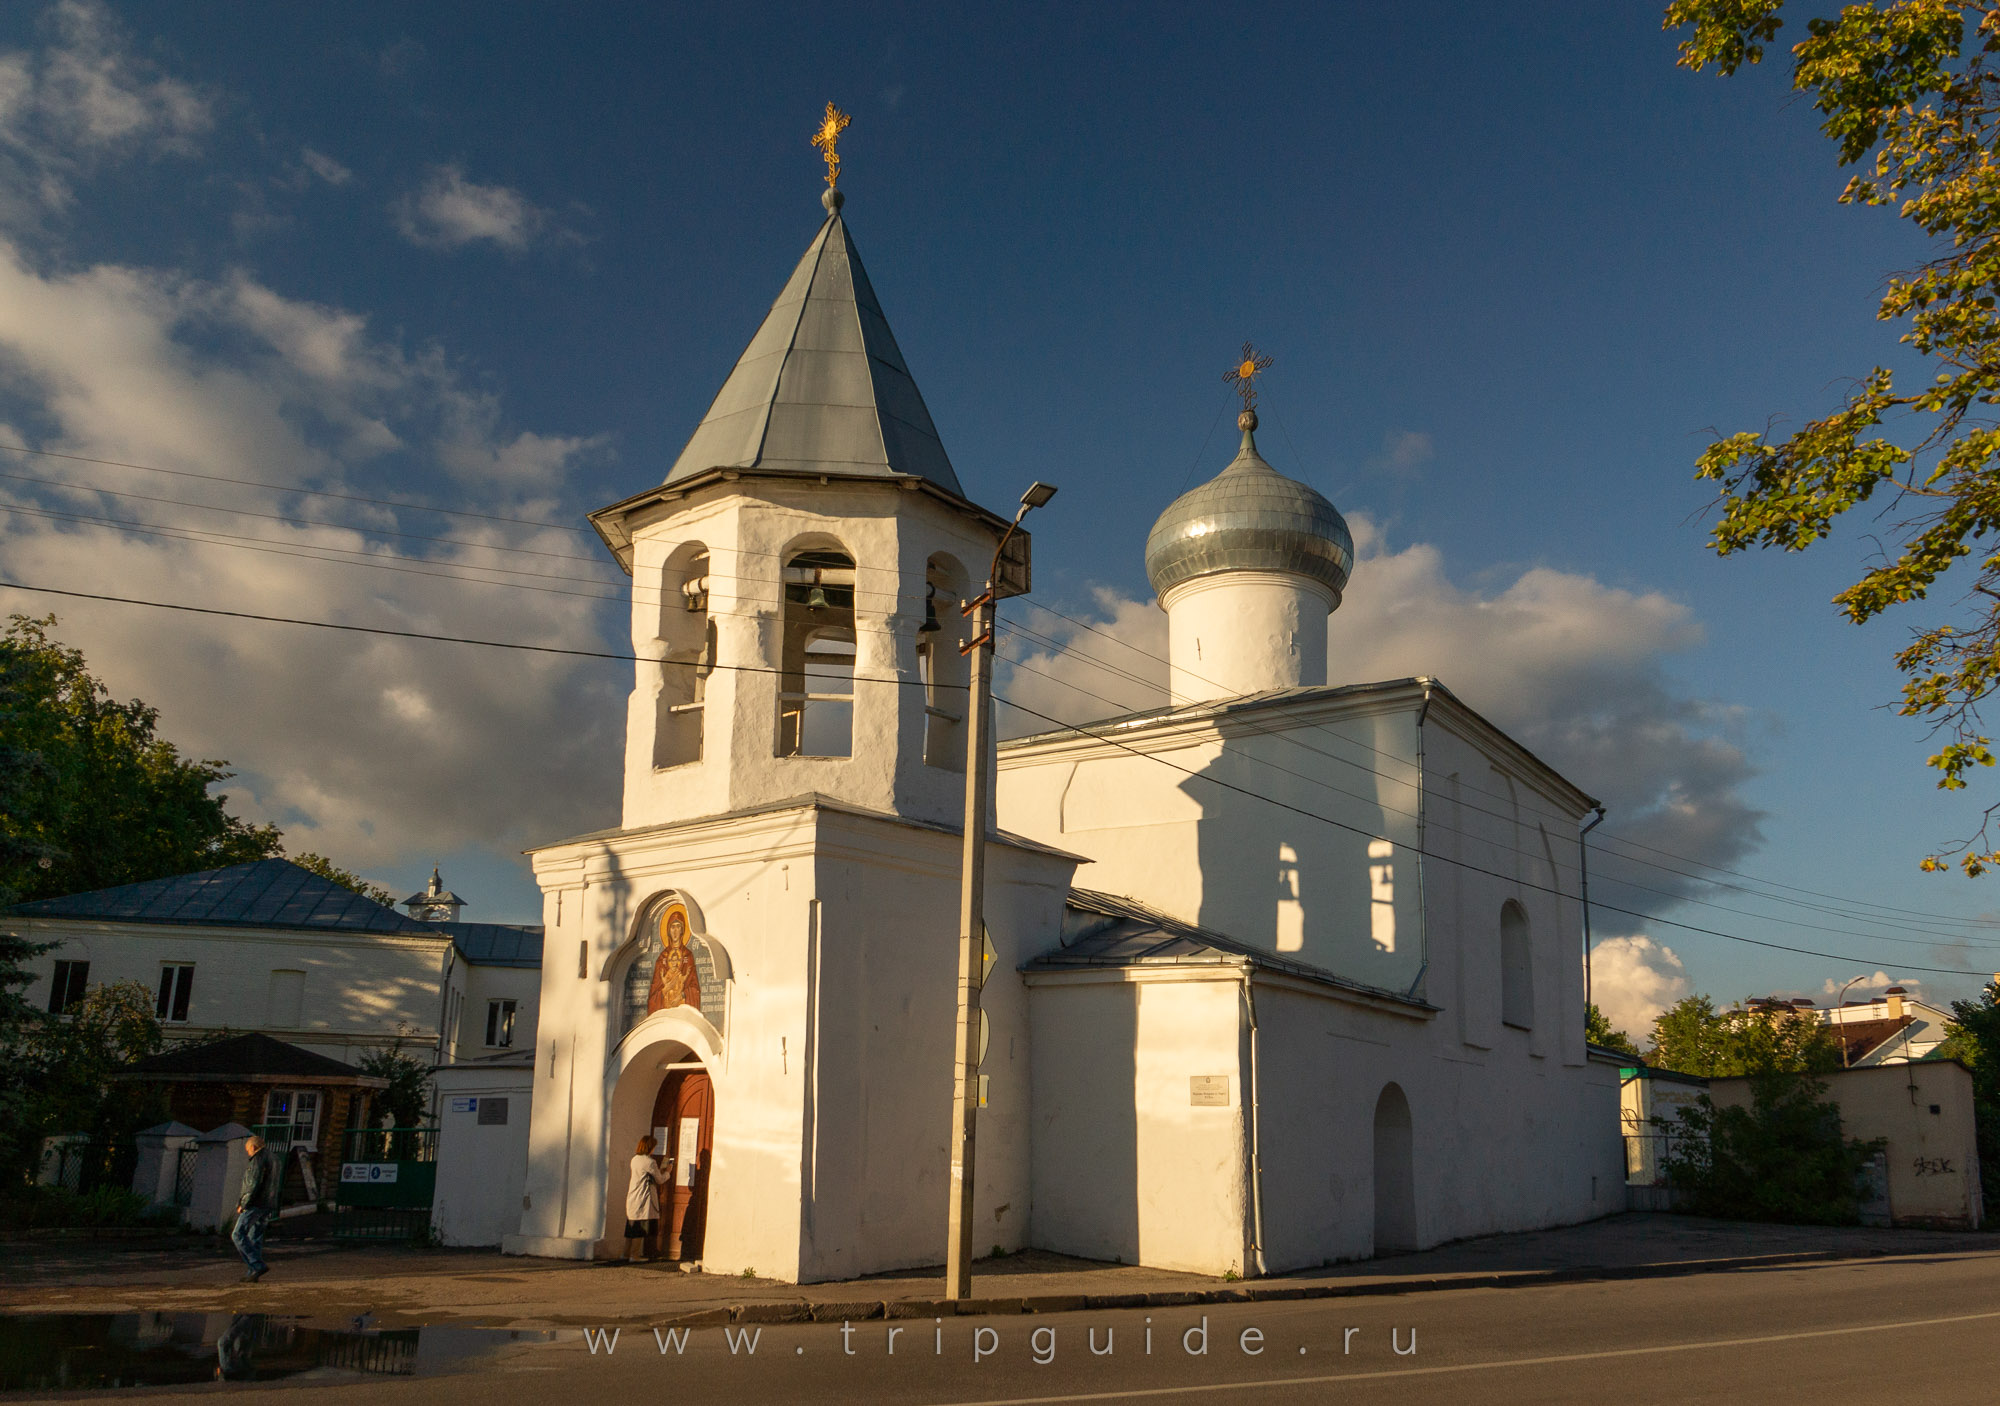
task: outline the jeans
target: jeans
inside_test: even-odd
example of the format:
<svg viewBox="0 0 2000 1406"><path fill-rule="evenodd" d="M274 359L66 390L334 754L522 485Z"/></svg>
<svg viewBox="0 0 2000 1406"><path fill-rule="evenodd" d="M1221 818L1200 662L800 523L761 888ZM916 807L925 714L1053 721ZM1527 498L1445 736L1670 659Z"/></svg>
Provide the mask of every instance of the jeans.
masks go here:
<svg viewBox="0 0 2000 1406"><path fill-rule="evenodd" d="M268 1270L262 1254L265 1229L272 1215L270 1211L253 1208L239 1211L231 1235L233 1244L251 1272L260 1273Z"/></svg>

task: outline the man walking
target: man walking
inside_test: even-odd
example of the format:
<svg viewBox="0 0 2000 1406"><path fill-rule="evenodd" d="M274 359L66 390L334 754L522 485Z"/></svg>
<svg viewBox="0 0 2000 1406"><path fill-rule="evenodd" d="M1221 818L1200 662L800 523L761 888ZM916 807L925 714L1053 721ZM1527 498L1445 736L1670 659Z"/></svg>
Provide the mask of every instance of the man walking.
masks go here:
<svg viewBox="0 0 2000 1406"><path fill-rule="evenodd" d="M279 1208L283 1170L282 1163L259 1136L253 1135L244 1143L248 1159L243 1178L237 1214L231 1238L247 1267L243 1282L257 1282L269 1271L262 1254L265 1228Z"/></svg>

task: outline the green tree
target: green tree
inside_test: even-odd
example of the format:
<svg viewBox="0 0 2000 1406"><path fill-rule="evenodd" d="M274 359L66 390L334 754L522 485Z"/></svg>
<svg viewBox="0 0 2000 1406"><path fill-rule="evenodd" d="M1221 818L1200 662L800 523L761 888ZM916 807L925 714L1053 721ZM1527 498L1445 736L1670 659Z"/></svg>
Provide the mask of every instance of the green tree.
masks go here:
<svg viewBox="0 0 2000 1406"><path fill-rule="evenodd" d="M1844 1138L1838 1106L1824 1100L1825 1085L1806 1073L1766 1071L1751 1078L1751 1105L1718 1105L1705 1093L1673 1121L1654 1119L1662 1129L1674 1133L1663 1160L1667 1181L1687 1195L1686 1209L1694 1213L1731 1218L1815 1224L1849 1224L1860 1219L1859 1173L1882 1140L1863 1143Z"/></svg>
<svg viewBox="0 0 2000 1406"><path fill-rule="evenodd" d="M1614 1029L1595 1003L1587 1005L1586 1016L1586 1038L1589 1043L1626 1054L1636 1061L1642 1057L1636 1045L1624 1031Z"/></svg>
<svg viewBox="0 0 2000 1406"><path fill-rule="evenodd" d="M1841 165L1859 167L1838 198L1847 205L1890 207L1933 241L1930 262L1888 280L1877 311L1881 321L1902 325L1901 343L1932 364L1925 376L1905 378L1878 364L1854 380L1839 409L1784 436L1753 430L1720 437L1698 458L1698 475L1721 484L1721 513L1711 543L1724 556L1758 546L1798 552L1826 536L1841 515L1883 494L1888 522L1880 562L1832 600L1856 624L1927 595L1960 558L1976 558L1956 612L1931 616L1894 660L1903 677L1901 714L1927 720L1942 745L1929 760L1943 789L1964 789L1969 772L1996 762L1978 710L2000 680L2000 419L2000 187L1993 175L2000 145L2000 5L1935 0L1847 4L1807 20L1805 37L1792 48L1792 87L1811 97ZM1665 11L1665 27L1691 30L1679 47L1680 66L1728 75L1760 60L1782 26L1783 0L1675 0ZM1995 806L1978 832L1927 856L1923 868L1941 869L1953 858L1971 876L2000 861L1990 830Z"/></svg>
<svg viewBox="0 0 2000 1406"><path fill-rule="evenodd" d="M389 1087L376 1095L377 1106L388 1109L397 1127L421 1126L424 1122L431 1096L430 1066L397 1050L375 1050L360 1060L357 1066L364 1075L389 1079Z"/></svg>
<svg viewBox="0 0 2000 1406"><path fill-rule="evenodd" d="M1776 1073L1822 1074L1839 1067L1839 1046L1831 1031L1811 1013L1781 1008L1774 1010L1715 1010L1712 998L1704 994L1685 998L1656 1018L1651 1063L1669 1070L1713 1078Z"/></svg>
<svg viewBox="0 0 2000 1406"><path fill-rule="evenodd" d="M79 1132L101 1137L121 1137L162 1118L164 1111L157 1089L115 1082L111 1075L132 1062L160 1051L163 1041L152 992L136 980L93 986L59 1018L42 1017L12 1042L6 1052L5 1082L17 1091L17 1118L0 1127L0 1185L16 1186L33 1164L43 1136Z"/></svg>
<svg viewBox="0 0 2000 1406"><path fill-rule="evenodd" d="M288 857L293 864L351 890L384 906L394 907L394 899L389 891L349 871L339 867L325 857L313 852Z"/></svg>
<svg viewBox="0 0 2000 1406"><path fill-rule="evenodd" d="M1947 1037L1931 1057L1960 1060L1972 1073L1976 1131L1984 1196L1989 1220L2000 1213L2000 983L1988 983L1980 1000L1953 1002L1953 1020L1947 1023Z"/></svg>
<svg viewBox="0 0 2000 1406"><path fill-rule="evenodd" d="M89 671L81 651L63 646L49 633L56 621L15 615L0 640L0 750L0 862L0 887L18 901L102 888L263 858L279 853L281 835L274 826L253 827L226 811L227 797L209 790L230 774L220 760L189 761L157 734L158 711L138 701L118 703Z"/></svg>

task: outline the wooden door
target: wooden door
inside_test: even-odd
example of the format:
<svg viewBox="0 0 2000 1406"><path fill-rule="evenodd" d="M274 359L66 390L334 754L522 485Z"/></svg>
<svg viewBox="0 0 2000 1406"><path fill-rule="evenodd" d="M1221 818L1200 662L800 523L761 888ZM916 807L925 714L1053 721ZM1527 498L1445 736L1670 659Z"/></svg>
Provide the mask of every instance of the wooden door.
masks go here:
<svg viewBox="0 0 2000 1406"><path fill-rule="evenodd" d="M674 1260L694 1260L701 1257L713 1134L714 1104L712 1084L705 1070L675 1070L668 1074L655 1101L652 1123L656 1136L665 1135L660 1151L673 1159L672 1186L662 1188L660 1225L657 1243L648 1250Z"/></svg>

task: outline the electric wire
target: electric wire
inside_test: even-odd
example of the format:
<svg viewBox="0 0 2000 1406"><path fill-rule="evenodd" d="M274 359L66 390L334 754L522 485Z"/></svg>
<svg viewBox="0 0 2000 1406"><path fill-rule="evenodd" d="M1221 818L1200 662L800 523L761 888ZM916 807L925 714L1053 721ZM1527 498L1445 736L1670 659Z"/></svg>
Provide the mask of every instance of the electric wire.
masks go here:
<svg viewBox="0 0 2000 1406"><path fill-rule="evenodd" d="M51 519L105 525L125 532L345 564L364 564L401 573L533 589L521 582L488 579L504 575L604 586L620 593L609 596L546 587L553 594L619 601L628 589L635 597L651 588L597 577L570 577L467 562L438 563L455 569L440 572L408 564L412 559L399 556L395 562L358 561L354 558L381 557L384 553L335 547L324 543L281 544L268 539L72 513L8 504L0 509ZM1598 835L1598 843L1608 855L1770 903L1786 904L1838 917L1891 922L1900 917L1914 917L1979 930L1993 930L1997 925L1992 921L1925 912L1827 894L1717 865L1626 838L1613 831ZM300 487L12 445L0 444L0 449L16 453L302 495L513 524L578 532L586 530L557 522L433 507L424 504ZM231 513L287 523L326 527L368 535L389 536L487 550L589 562L591 557L363 527L125 492L63 480L0 473L1 478L213 512ZM1639 850L1806 897L1801 899L1741 887L1643 858L1630 850ZM1037 636L1048 648L1061 650L1088 665L1150 688L1158 684L1051 637ZM1030 600L1029 605L1079 628L1103 637L1157 664L1168 663L1161 657L1040 602ZM1390 763L1415 769L1411 760L1327 730L1330 739L1371 753ZM1327 759L1385 776L1378 770L1311 745L1292 735L1284 740ZM915 594L874 590L857 583L853 588L858 597L915 602ZM1512 799L1464 782L1461 789L1504 801ZM1541 815L1569 824L1569 817L1532 806ZM719 549L747 556L776 556L750 549ZM717 579L762 582L762 578L717 576ZM663 591L648 604L660 604L670 597ZM1828 900L1844 908L1804 899ZM486 576L465 575L461 572L485 572ZM1068 680L1053 680L1069 688ZM1610 882L1627 882L1608 875Z"/></svg>
<svg viewBox="0 0 2000 1406"><path fill-rule="evenodd" d="M163 610L448 643L631 663L642 662L642 656L338 623L116 596L0 580L0 588ZM1186 768L1085 727L1071 724L995 693L995 701L1065 731L1074 732L1193 778L1319 823L1368 838L1378 838L1371 831ZM1834 961L1880 965L1876 960L1752 938L1593 900L1590 906L1648 923L1753 946ZM1581 900L1559 889L1416 846L1402 846L1406 851L1466 871L1575 903ZM1971 975L1962 968L1942 968L1900 964L1897 970L1962 977ZM928 680L896 678L863 680L919 687L935 687ZM738 672L776 674L782 671L765 666L715 665Z"/></svg>

